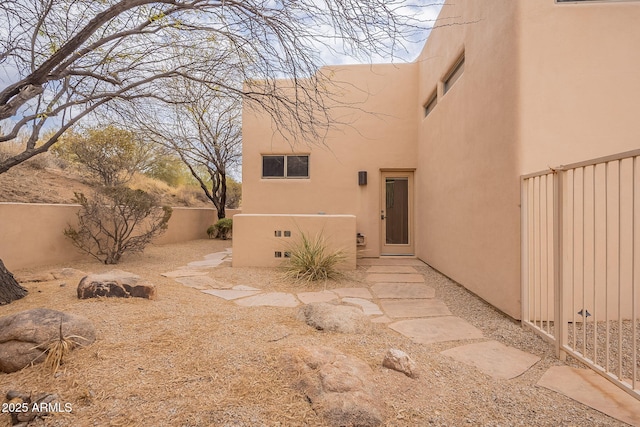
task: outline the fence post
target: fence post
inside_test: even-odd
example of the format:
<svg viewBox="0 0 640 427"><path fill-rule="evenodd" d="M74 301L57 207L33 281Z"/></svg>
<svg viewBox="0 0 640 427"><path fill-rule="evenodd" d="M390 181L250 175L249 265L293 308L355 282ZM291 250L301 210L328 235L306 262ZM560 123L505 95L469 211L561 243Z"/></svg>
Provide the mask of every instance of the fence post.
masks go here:
<svg viewBox="0 0 640 427"><path fill-rule="evenodd" d="M553 253L554 283L554 328L556 356L562 360L566 360L567 355L563 348L567 334L564 316L563 264L563 190L564 172L563 168L553 169Z"/></svg>
<svg viewBox="0 0 640 427"><path fill-rule="evenodd" d="M521 323L523 327L529 319L528 295L529 289L529 280L528 264L529 260L528 241L528 189L529 181L523 177L521 180L521 202L520 206L521 212Z"/></svg>

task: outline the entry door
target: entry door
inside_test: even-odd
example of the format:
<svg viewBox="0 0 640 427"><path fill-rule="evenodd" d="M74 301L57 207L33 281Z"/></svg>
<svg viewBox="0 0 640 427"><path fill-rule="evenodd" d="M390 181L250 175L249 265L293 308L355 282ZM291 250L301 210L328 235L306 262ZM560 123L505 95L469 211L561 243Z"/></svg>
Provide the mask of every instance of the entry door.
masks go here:
<svg viewBox="0 0 640 427"><path fill-rule="evenodd" d="M413 172L382 172L381 210L380 214L381 222L381 255L414 255L413 220Z"/></svg>

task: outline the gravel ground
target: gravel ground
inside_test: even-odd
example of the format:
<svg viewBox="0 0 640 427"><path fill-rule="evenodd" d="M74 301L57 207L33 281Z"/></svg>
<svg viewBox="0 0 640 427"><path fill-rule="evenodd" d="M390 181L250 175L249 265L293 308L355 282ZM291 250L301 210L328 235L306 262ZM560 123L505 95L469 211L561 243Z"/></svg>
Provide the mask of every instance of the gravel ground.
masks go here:
<svg viewBox="0 0 640 427"><path fill-rule="evenodd" d="M12 390L56 393L73 407L72 413L55 415L33 425L60 426L321 426L325 424L311 409L305 397L293 388L281 364L281 353L291 348L306 345L326 345L360 358L371 366L379 393L383 396L387 426L611 426L626 425L554 392L534 385L550 366L567 364L555 358L550 344L428 266L419 267L429 285L436 289L436 296L445 302L453 314L465 319L483 332L485 337L539 356L542 360L518 378L499 381L439 353L444 350L479 340L451 342L428 345L416 344L382 324L371 324L365 334L344 334L318 331L297 320L295 308L241 307L181 285L159 274L229 247L230 242L203 240L180 244L149 247L144 254L129 257L116 267L142 276L158 285L159 298L154 301L135 299L76 300L75 291L78 279L28 284L29 296L0 309L0 317L33 307L48 307L83 315L95 322L98 338L92 346L74 351L56 377L39 365L11 374L0 374L0 393ZM366 266L347 273L341 281L307 287L287 281L277 269L232 268L225 263L208 274L216 280L274 290L296 292L326 288L365 286ZM411 355L423 373L415 380L380 366L387 349L396 347ZM14 272L22 276L71 267L87 272L103 272L110 268L92 260ZM0 413L0 425L9 423L8 415Z"/></svg>

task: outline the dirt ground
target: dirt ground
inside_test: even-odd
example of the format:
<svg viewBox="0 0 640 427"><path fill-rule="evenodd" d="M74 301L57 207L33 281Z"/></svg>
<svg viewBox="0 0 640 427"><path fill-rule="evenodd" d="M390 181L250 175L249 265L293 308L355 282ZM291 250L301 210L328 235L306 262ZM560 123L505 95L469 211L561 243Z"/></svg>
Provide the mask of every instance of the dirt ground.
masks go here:
<svg viewBox="0 0 640 427"><path fill-rule="evenodd" d="M474 341L453 342L428 345L416 344L382 324L371 324L365 334L346 334L317 331L296 318L298 308L243 307L187 287L160 275L232 245L230 241L202 240L187 243L148 247L143 254L127 257L116 268L135 273L158 285L158 299L76 299L76 287L81 275L69 279L27 284L29 296L0 308L0 317L31 308L46 307L86 316L97 328L97 341L90 346L73 351L55 377L40 364L12 374L0 374L0 393L4 396L8 390L56 393L62 402L71 404L72 412L52 415L36 426L323 426L323 420L313 411L305 397L291 386L292 382L281 365L281 356L287 349L305 345L325 345L362 359L374 370L374 381L383 400L387 426L455 426L466 425L587 426L622 425L613 419L535 384L550 366L564 364L555 358L549 345L455 283L426 266L421 271L454 315L464 318L482 331L487 339L493 339L539 356L542 360L518 378L498 381L439 353L444 350ZM273 269L233 268L226 263L209 271L209 276L219 281L271 290L297 292L327 288L366 286L364 267L346 274L342 281L306 286L283 280L281 271ZM415 360L423 374L416 380L381 366L382 358L389 348L402 349ZM114 268L91 260L13 272L18 276L41 273L65 267L96 273ZM9 425L9 415L0 413L0 425Z"/></svg>

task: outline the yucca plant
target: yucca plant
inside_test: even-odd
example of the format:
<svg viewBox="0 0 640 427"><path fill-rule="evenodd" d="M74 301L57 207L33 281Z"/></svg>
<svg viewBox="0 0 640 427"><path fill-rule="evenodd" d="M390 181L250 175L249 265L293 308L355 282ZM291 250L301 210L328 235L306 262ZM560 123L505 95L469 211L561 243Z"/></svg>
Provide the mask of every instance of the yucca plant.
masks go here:
<svg viewBox="0 0 640 427"><path fill-rule="evenodd" d="M56 373L67 357L73 348L83 345L78 341L87 340L80 336L74 335L64 336L62 332L62 321L61 319L59 330L59 336L51 341L46 347L42 353L46 353L46 357L44 361L44 366L54 374Z"/></svg>
<svg viewBox="0 0 640 427"><path fill-rule="evenodd" d="M289 254L289 259L285 266L285 276L298 281L304 281L309 282L321 280L325 280L338 277L340 273L337 266L347 258L343 250L330 250L322 233L318 233L312 238L308 234L301 232L299 241L290 247Z"/></svg>

